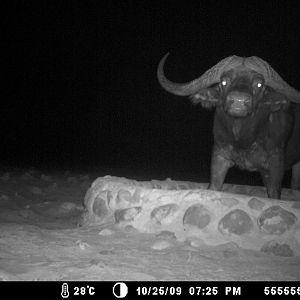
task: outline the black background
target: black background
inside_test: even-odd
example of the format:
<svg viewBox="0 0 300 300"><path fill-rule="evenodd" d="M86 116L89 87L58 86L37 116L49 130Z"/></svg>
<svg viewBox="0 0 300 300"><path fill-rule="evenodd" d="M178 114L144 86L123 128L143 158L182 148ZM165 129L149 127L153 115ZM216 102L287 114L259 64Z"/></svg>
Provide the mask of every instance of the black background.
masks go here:
<svg viewBox="0 0 300 300"><path fill-rule="evenodd" d="M171 177L175 179L208 181L210 154L212 143L212 121L213 113L191 105L186 98L172 95L163 90L157 82L156 71L159 61L166 52L171 52L165 67L167 77L176 82L186 82L197 77L220 60L231 55L247 56L256 55L268 61L288 83L296 88L300 89L299 67L300 11L298 1L65 1L9 1L2 10L3 43L3 81L1 103L1 150L0 163L4 166L51 168L61 168L107 170L114 168L122 170L112 175L126 175L137 178L162 178ZM233 170L227 181L238 182L240 173ZM246 178L246 183L256 183L258 176L254 173Z"/></svg>

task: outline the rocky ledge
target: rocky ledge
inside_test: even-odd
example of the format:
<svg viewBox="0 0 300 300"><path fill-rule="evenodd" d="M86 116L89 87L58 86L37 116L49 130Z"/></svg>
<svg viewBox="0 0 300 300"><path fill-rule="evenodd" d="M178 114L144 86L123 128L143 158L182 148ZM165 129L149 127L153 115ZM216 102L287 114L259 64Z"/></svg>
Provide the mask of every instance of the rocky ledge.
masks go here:
<svg viewBox="0 0 300 300"><path fill-rule="evenodd" d="M142 182L119 177L105 176L95 180L87 192L84 199L85 211L82 218L81 226L114 224L123 229L132 227L141 232L152 233L169 233L174 235L178 241L187 241L192 245L218 245L230 242L234 243L243 248L256 250L278 256L291 256L300 255L300 192L286 189L283 190L283 200L277 200L264 198L265 193L264 188L260 187L229 185L225 185L223 193L206 190L207 184L167 180L161 181L155 180Z"/></svg>

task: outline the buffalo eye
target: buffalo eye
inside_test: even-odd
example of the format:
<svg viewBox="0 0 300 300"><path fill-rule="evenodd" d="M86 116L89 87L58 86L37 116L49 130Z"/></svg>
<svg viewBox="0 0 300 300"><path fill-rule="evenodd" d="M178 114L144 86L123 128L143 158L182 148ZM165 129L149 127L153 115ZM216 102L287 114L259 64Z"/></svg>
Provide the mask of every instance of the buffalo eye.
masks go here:
<svg viewBox="0 0 300 300"><path fill-rule="evenodd" d="M223 79L221 82L222 87L223 86L226 86L227 84L227 80Z"/></svg>
<svg viewBox="0 0 300 300"><path fill-rule="evenodd" d="M264 81L261 79L258 78L254 80L254 85L255 87L260 89L261 88L263 87Z"/></svg>

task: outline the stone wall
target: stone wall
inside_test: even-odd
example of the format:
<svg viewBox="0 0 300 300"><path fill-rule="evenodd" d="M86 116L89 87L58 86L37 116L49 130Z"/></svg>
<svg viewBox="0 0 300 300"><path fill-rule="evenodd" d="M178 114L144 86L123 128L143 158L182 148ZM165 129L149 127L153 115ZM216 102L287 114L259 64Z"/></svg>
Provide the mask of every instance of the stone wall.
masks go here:
<svg viewBox="0 0 300 300"><path fill-rule="evenodd" d="M300 200L300 191L284 190L282 198L286 200L278 200L263 198L265 191L263 187L255 187L231 185L225 185L224 190L227 192L217 192L206 190L207 184L199 183L173 181L169 179L162 181L155 180L141 182L124 178L105 176L95 180L87 192L84 200L85 212L82 219L82 226L95 225L115 224L121 228L131 226L142 232L152 233L169 232L174 233L178 241L190 241L192 245L217 245L232 242L243 248L257 250L280 256L292 256L300 254Z"/></svg>

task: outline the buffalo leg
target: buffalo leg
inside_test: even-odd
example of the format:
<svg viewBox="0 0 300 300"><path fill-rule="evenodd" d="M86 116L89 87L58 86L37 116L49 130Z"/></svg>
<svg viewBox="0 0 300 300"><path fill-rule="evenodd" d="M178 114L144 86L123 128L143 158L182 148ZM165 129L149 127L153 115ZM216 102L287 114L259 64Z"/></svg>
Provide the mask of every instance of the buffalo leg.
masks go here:
<svg viewBox="0 0 300 300"><path fill-rule="evenodd" d="M292 168L292 175L291 184L291 188L295 190L299 190L300 188L300 162L296 163Z"/></svg>
<svg viewBox="0 0 300 300"><path fill-rule="evenodd" d="M211 176L210 183L208 188L211 190L221 191L228 169L232 166L232 162L216 151L214 151L212 156L211 167Z"/></svg>
<svg viewBox="0 0 300 300"><path fill-rule="evenodd" d="M265 186L267 190L267 193L269 198L280 199L281 193L281 189L282 181L284 173L284 169L283 160L282 160L280 155L276 156L271 157L270 162L270 169L261 171L262 178Z"/></svg>

